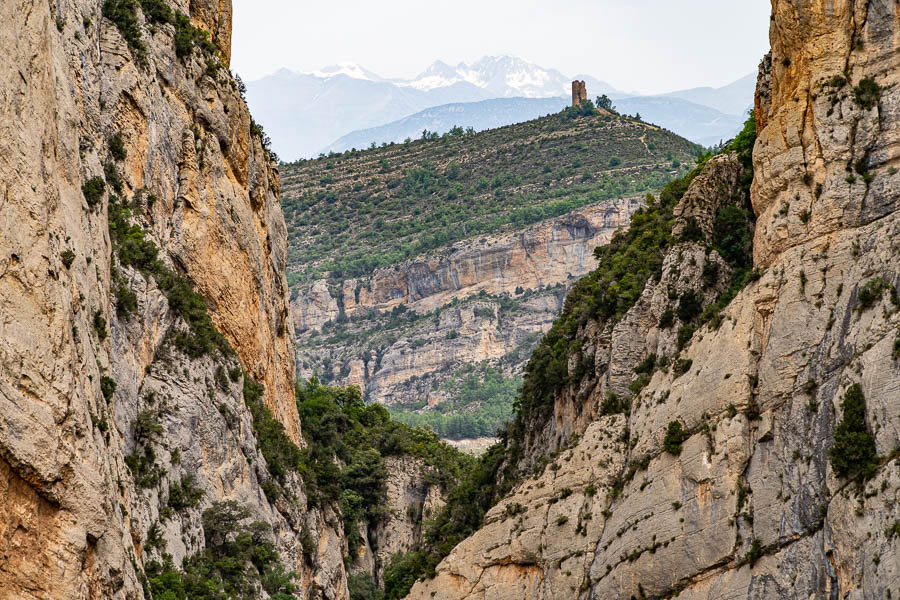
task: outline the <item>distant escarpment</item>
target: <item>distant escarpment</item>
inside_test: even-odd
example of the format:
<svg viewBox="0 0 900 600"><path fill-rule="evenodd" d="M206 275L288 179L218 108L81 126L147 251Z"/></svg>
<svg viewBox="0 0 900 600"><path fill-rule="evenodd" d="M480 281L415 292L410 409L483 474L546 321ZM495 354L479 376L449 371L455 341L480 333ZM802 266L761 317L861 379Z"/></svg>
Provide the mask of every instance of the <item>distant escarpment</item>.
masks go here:
<svg viewBox="0 0 900 600"><path fill-rule="evenodd" d="M774 0L771 31L772 51L761 64L754 119L729 150L664 192L633 219L629 231L602 250L598 269L575 285L560 316L527 365L517 417L450 506L418 564L424 564L408 598L444 600L484 598L886 598L896 594L900 562L900 394L900 275L897 137L899 59L894 47L900 24L894 2L809 4Z"/></svg>
<svg viewBox="0 0 900 600"><path fill-rule="evenodd" d="M326 282L319 280L293 301L294 316L299 325L299 373L308 377L317 372L342 383L360 385L370 400L388 404L407 404L429 396L433 403L441 400L441 383L464 365L488 362L510 374L519 372L538 339L558 314L567 288L596 265L593 249L607 242L641 204L642 199L631 198L582 209L522 231L456 244L441 254L381 269L368 278L344 280L333 297Z"/></svg>
<svg viewBox="0 0 900 600"><path fill-rule="evenodd" d="M466 402L460 390L493 381L503 390L515 392L523 364L561 308L564 295L573 282L595 267L594 248L607 242L641 204L645 193L662 185L682 171L698 149L692 144L655 126L588 105L525 123L480 133L455 130L444 136L425 134L421 140L329 156L284 166L285 193L283 203L288 220L293 315L298 327L298 375L360 386L369 400L388 404L408 422L429 424L450 437L489 435L511 414L511 399L484 393L504 409L483 415L484 402ZM478 426L453 427L452 436L447 419L459 420L462 414L478 420Z"/></svg>

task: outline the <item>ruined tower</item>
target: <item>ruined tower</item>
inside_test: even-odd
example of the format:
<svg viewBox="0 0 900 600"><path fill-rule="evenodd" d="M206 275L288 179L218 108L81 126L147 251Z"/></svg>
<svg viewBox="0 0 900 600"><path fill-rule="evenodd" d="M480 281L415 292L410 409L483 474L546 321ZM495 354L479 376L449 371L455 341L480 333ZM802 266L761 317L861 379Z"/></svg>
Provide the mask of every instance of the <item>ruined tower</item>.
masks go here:
<svg viewBox="0 0 900 600"><path fill-rule="evenodd" d="M584 81L576 81L578 80L572 82L572 106L580 106L587 98L586 85Z"/></svg>

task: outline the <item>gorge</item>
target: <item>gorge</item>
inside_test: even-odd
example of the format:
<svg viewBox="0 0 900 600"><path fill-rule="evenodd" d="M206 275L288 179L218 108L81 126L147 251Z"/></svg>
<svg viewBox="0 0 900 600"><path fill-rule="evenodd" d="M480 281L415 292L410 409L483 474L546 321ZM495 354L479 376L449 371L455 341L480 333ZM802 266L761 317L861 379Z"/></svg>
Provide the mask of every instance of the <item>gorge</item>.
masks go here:
<svg viewBox="0 0 900 600"><path fill-rule="evenodd" d="M753 118L729 146L708 153L647 123L589 107L475 136L462 133L289 165L276 163L229 70L232 14L229 0L10 0L0 10L0 167L0 599L320 598L324 599L879 598L900 596L900 281L898 4L891 0L772 0L771 52L760 65ZM433 432L393 421L383 404L440 403L462 365L481 365L523 379L511 419L481 458L469 458L441 443ZM440 212L445 236L422 230L420 217Z"/></svg>

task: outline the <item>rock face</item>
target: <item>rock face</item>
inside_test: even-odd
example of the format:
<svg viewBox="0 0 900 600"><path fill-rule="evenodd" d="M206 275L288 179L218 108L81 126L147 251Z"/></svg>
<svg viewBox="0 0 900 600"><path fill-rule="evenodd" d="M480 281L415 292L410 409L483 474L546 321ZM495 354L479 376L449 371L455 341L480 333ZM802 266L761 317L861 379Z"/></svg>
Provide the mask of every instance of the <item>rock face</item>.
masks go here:
<svg viewBox="0 0 900 600"><path fill-rule="evenodd" d="M121 29L102 15L100 0L79 0L57 4L15 0L2 3L0 34L2 98L0 110L0 344L0 598L142 598L138 574L146 562L168 551L177 562L202 547L201 511L217 501L234 499L247 507L255 519L271 524L273 540L286 567L296 571L302 597L346 598L342 520L328 507L305 512L305 494L297 479L284 483L298 502L268 501L260 486L270 478L242 397L241 369L265 385L264 401L296 441L301 437L294 396L294 342L285 277L286 231L280 207L278 171L251 126L251 118L231 76L198 44L185 56L176 55L172 23L149 25L138 8L132 30ZM189 278L237 356L182 352L167 335L186 328L179 314L203 314L186 293L164 293L156 279L122 263L113 252L107 223L114 194L134 211L133 223L160 249L159 260L169 271ZM230 48L230 1L171 3L173 11L189 11L194 24L208 31L226 66ZM192 474L203 500L171 513L172 489ZM166 545L150 549L147 537L156 524ZM99 182L109 193L92 194L89 182ZM302 548L303 531L314 540L313 549ZM135 32L143 50L122 38Z"/></svg>
<svg viewBox="0 0 900 600"><path fill-rule="evenodd" d="M461 543L438 567L436 579L415 584L409 598L664 598L884 598L896 593L900 566L900 464L900 339L900 305L895 290L900 281L897 149L898 59L894 47L900 26L895 3L878 1L817 4L774 0L771 55L762 64L756 109L758 136L754 154L753 204L757 217L753 259L762 277L744 288L723 312L722 322L705 324L681 350L679 364L656 370L644 387L636 387L629 414L600 415L598 402L639 378L632 369L651 353L672 355L672 333L659 329L657 300L661 285L651 280L637 304L612 329L589 323L577 337L594 357L594 375L557 395L553 417L531 439L527 456L532 464L549 451L550 466L527 479L488 513L483 529ZM829 458L846 393L858 384L865 398L865 421L880 458L872 476L859 486L836 473ZM707 215L730 196L714 186L703 190L700 176L675 213L694 217L703 229ZM704 253L681 243L668 254L662 279L701 259ZM731 181L726 158L707 166L707 181ZM678 451L667 432L676 420L687 433ZM696 285L697 273L683 273L682 285Z"/></svg>
<svg viewBox="0 0 900 600"><path fill-rule="evenodd" d="M394 555L414 551L422 545L423 539L424 522L435 515L444 505L444 491L436 482L440 475L418 458L404 456L387 458L384 463L388 473L386 503L389 509L385 519L379 522L374 529L366 532L366 542L360 549L356 570L373 574L379 585L383 585L383 571Z"/></svg>
<svg viewBox="0 0 900 600"><path fill-rule="evenodd" d="M292 303L299 331L299 373L305 377L325 371L337 382L361 386L369 400L390 404L410 402L437 392L443 382L465 364L502 363L507 372L518 373L537 341L537 336L548 328L560 310L565 291L574 280L595 268L594 247L607 243L641 205L643 199L629 198L582 209L517 233L485 238L477 243L459 243L439 255L376 271L370 279L344 281L340 290L331 291L323 280L316 281ZM327 332L320 335L323 325L340 319L351 319L363 333L354 339L331 342ZM400 309L412 317L399 326L390 322Z"/></svg>

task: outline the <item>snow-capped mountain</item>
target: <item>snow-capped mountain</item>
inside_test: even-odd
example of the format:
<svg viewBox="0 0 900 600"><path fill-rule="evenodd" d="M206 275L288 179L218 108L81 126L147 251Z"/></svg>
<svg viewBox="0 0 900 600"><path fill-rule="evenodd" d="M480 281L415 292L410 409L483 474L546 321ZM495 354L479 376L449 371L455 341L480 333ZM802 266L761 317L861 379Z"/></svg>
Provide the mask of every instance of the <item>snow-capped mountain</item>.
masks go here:
<svg viewBox="0 0 900 600"><path fill-rule="evenodd" d="M518 57L496 56L454 66L438 60L413 79L388 79L356 63L341 63L302 74L284 69L246 85L249 104L257 121L262 124L273 140L274 150L285 160L315 156L324 149L335 147L336 141L350 133L390 125L385 131L397 129L395 122L434 107L502 98L548 99L570 98L572 79L585 80L589 98L604 94L616 100L628 98L634 103L634 94L625 93L602 81L587 75L568 76ZM752 103L752 84L755 78L749 76L722 88L697 88L663 95L714 108L728 115L738 115ZM499 126L543 108L540 103L526 109L524 105L483 105L467 108L464 113L472 122L453 123L463 126ZM675 122L691 125L683 118L691 112L682 104L658 101L644 104L642 110L658 113L659 123ZM714 123L700 135L692 126L676 133L697 135L696 141L704 141L731 127L730 120L710 115L702 116L701 123ZM404 124L434 117L419 115ZM662 111L671 111L670 120Z"/></svg>
<svg viewBox="0 0 900 600"><path fill-rule="evenodd" d="M318 70L307 73L306 74L321 78L327 79L339 75L344 75L351 78L370 81L384 81L381 77L369 70L356 63L348 62L344 62L324 67Z"/></svg>
<svg viewBox="0 0 900 600"><path fill-rule="evenodd" d="M399 85L426 91L463 82L471 84L486 91L493 97L505 97L546 98L568 96L571 92L571 78L554 69L548 69L518 57L506 56L490 57L486 56L472 63L463 63L453 66L441 61L436 61L418 76L410 81L399 81ZM612 97L623 97L629 94L617 90L607 83L585 75L577 75L574 79L585 80L589 90L598 94L606 94Z"/></svg>
<svg viewBox="0 0 900 600"><path fill-rule="evenodd" d="M546 69L521 58L508 56L484 57L472 63L460 63L454 67L440 61L434 63L414 80L400 84L425 91L462 82L469 83L485 90L495 97L516 97L537 98L556 97L565 95L571 91L571 79L554 69Z"/></svg>

